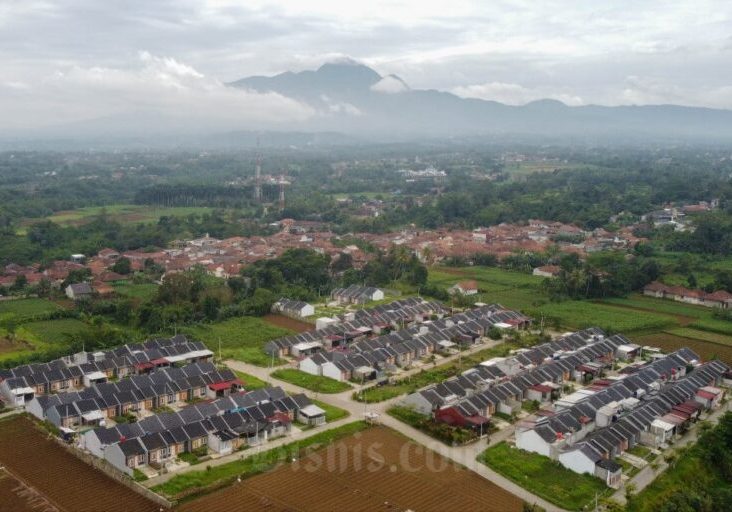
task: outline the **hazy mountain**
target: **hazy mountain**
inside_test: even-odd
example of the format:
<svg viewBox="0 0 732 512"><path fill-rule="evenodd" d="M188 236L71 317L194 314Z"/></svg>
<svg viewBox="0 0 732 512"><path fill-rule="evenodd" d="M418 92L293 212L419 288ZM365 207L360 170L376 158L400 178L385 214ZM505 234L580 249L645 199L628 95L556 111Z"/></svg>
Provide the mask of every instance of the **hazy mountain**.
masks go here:
<svg viewBox="0 0 732 512"><path fill-rule="evenodd" d="M457 136L494 134L539 135L553 137L611 138L632 140L641 135L655 138L732 139L732 111L667 105L606 107L596 105L571 107L554 100L540 100L521 106L511 106L492 101L462 98L447 92L411 89L397 75L383 77L369 67L353 61L325 64L315 71L289 72L270 77L254 76L231 82L231 86L265 92L271 91L306 102L321 114L307 124L310 129L342 131L348 133L388 138L394 136Z"/></svg>

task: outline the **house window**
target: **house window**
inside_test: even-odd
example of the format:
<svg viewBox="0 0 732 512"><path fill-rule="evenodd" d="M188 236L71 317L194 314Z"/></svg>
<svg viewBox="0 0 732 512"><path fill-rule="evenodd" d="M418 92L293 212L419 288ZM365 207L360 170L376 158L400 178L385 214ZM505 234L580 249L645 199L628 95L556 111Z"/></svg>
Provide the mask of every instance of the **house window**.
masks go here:
<svg viewBox="0 0 732 512"><path fill-rule="evenodd" d="M169 403L173 403L174 401L174 396L173 394L169 394L167 397L168 404Z"/></svg>
<svg viewBox="0 0 732 512"><path fill-rule="evenodd" d="M142 454L137 456L137 465L140 465L144 464L144 459L145 461L144 454Z"/></svg>
<svg viewBox="0 0 732 512"><path fill-rule="evenodd" d="M204 388L200 388L199 391L199 396L204 397L206 393L206 389Z"/></svg>
<svg viewBox="0 0 732 512"><path fill-rule="evenodd" d="M165 458L170 457L171 453L171 451L170 447L165 447L161 449L161 458Z"/></svg>

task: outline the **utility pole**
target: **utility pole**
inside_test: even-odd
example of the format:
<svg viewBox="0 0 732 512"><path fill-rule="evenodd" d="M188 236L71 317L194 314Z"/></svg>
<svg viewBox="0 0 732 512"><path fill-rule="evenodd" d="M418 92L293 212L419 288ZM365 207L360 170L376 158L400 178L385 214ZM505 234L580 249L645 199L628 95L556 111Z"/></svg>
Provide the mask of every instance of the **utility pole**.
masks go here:
<svg viewBox="0 0 732 512"><path fill-rule="evenodd" d="M222 364L223 361L222 356L221 342L221 339L219 336L218 341L218 346L219 360Z"/></svg>
<svg viewBox="0 0 732 512"><path fill-rule="evenodd" d="M257 137L257 148L255 168L255 181L254 198L256 203L261 203L262 199L261 176L261 161L262 159L260 149L260 140L258 135Z"/></svg>

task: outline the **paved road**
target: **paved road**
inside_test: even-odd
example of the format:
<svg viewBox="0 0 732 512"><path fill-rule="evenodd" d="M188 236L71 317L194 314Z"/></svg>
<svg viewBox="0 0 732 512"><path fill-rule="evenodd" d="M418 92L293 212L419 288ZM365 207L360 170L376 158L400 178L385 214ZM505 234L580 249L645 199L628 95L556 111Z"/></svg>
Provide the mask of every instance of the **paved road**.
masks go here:
<svg viewBox="0 0 732 512"><path fill-rule="evenodd" d="M648 465L640 471L613 494L612 498L622 504L626 504L625 491L625 487L629 483L633 483L636 489L636 493L641 491L652 482L664 471L668 468L668 464L664 461L662 457L658 457L658 462L659 466L656 472ZM681 439L677 440L673 446L667 452L681 448L693 443L697 440L699 433L699 425L697 424L690 429ZM732 401L727 403L709 415L706 420L715 425L726 411L732 410Z"/></svg>
<svg viewBox="0 0 732 512"><path fill-rule="evenodd" d="M337 394L321 394L316 398L328 404L347 410L352 416L334 423L346 422L362 418L365 411L379 413L381 423L401 433L412 440L447 458L469 469L528 503L537 504L549 512L564 512L562 509L536 496L477 461L477 456L489 446L484 440L459 447L450 447L398 420L385 413L387 409L401 400L403 396L396 397L386 401L372 404L363 404L352 400L353 389ZM250 374L281 387L289 392L302 392L313 396L311 391L275 378L269 374L270 369L258 367L238 361L225 361L230 368ZM491 342L478 346L472 347L461 355L455 355L440 360L439 365L497 345L501 342ZM512 436L514 428L510 427L493 434L490 439L491 446ZM411 369L401 374L400 378L417 373L423 369L428 369L432 366Z"/></svg>

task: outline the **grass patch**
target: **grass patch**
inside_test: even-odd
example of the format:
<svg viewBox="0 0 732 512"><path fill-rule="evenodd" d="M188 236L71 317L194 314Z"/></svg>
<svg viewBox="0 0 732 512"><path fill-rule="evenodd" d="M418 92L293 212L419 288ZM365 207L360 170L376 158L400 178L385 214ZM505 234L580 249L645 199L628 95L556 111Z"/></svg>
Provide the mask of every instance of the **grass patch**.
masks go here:
<svg viewBox="0 0 732 512"><path fill-rule="evenodd" d="M533 493L554 504L569 510L578 510L595 499L596 492L602 494L610 490L599 478L585 474L579 474L565 468L558 463L544 456L511 447L503 441L489 448L478 456L478 460L497 472Z"/></svg>
<svg viewBox="0 0 732 512"><path fill-rule="evenodd" d="M319 400L311 399L313 403L325 411L326 422L332 422L349 416L349 412L345 410L340 408L321 401Z"/></svg>
<svg viewBox="0 0 732 512"><path fill-rule="evenodd" d="M209 349L218 354L219 340L221 341L222 355L224 359L235 359L259 366L266 367L272 363L272 358L263 351L264 344L270 340L292 334L293 331L268 323L259 317L234 317L218 323L201 324L183 329L183 332L192 338L203 341ZM275 357L274 365L284 364L284 360Z"/></svg>
<svg viewBox="0 0 732 512"><path fill-rule="evenodd" d="M237 376L244 384L244 388L249 391L262 388L269 387L271 384L253 375L235 370L232 370Z"/></svg>
<svg viewBox="0 0 732 512"><path fill-rule="evenodd" d="M732 335L732 322L720 319L710 317L708 318L701 318L688 326L699 330L712 332L721 334Z"/></svg>
<svg viewBox="0 0 732 512"><path fill-rule="evenodd" d="M157 222L162 216L175 217L187 217L191 215L198 215L211 212L212 208L202 207L163 207L143 205L119 204L112 205L87 207L58 212L44 219L27 219L22 225L29 225L40 220L49 220L64 227L73 226L80 226L89 222L103 213L115 218L113 219L122 224L136 224L152 222Z"/></svg>
<svg viewBox="0 0 732 512"><path fill-rule="evenodd" d="M353 388L351 385L331 378L307 373L297 369L285 368L287 369L279 369L271 373L272 377L279 379L312 391L327 394L339 393Z"/></svg>
<svg viewBox="0 0 732 512"><path fill-rule="evenodd" d="M175 500L188 499L200 494L211 491L229 484L239 477L246 478L263 472L272 468L279 463L301 458L305 453L306 448L310 451L369 428L365 422L357 421L343 426L316 434L306 439L297 441L257 454L253 454L248 458L217 466L211 466L201 471L193 471L178 475L166 482L152 488L153 491Z"/></svg>
<svg viewBox="0 0 732 512"><path fill-rule="evenodd" d="M125 297L145 301L152 299L158 289L158 285L151 283L143 283L137 284L126 282L119 282L113 284L114 291L118 294Z"/></svg>

